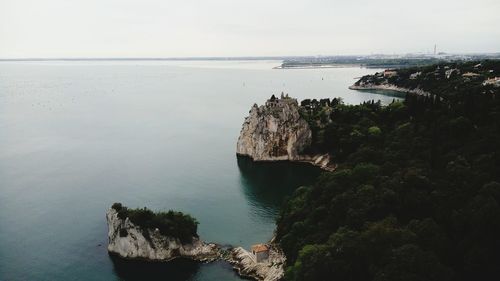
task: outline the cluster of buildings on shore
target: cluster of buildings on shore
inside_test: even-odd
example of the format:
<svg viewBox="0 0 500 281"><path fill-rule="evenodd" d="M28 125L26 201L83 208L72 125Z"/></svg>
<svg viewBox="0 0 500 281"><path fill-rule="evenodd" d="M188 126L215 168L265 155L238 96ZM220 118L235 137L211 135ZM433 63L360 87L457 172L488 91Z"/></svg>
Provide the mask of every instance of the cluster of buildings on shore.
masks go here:
<svg viewBox="0 0 500 281"><path fill-rule="evenodd" d="M495 78L486 79L483 83L483 85L494 85L492 86L500 87L500 77L493 77Z"/></svg>
<svg viewBox="0 0 500 281"><path fill-rule="evenodd" d="M480 73L478 73L482 65L478 64L473 67L475 70L464 72L466 73L461 74L461 70L457 68L451 68L448 66L444 66L444 75L446 79L450 79L452 76L459 75L464 78L468 81L475 78L484 77L484 70ZM395 69L387 69L380 73L376 73L375 77L376 76L385 78L389 78L398 76L398 71ZM496 87L500 87L500 77L493 77L487 78L483 81L482 85L486 86L488 85L492 85ZM422 72L421 71L410 74L409 79L414 80L421 76ZM442 75L441 68L438 66L434 72L434 76L438 77ZM485 71L492 74L495 72L492 70L487 70Z"/></svg>

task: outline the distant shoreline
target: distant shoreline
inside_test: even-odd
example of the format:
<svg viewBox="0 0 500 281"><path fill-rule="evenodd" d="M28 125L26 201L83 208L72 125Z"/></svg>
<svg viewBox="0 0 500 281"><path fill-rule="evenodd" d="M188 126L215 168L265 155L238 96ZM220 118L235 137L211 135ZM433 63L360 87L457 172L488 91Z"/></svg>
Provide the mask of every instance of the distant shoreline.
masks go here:
<svg viewBox="0 0 500 281"><path fill-rule="evenodd" d="M390 64L370 65L364 64L340 63L335 64L288 64L277 66L272 69L316 69L339 68L352 68L357 67L355 68L374 69L381 69L398 68L402 68L413 67L416 65L406 65Z"/></svg>
<svg viewBox="0 0 500 281"><path fill-rule="evenodd" d="M287 57L182 57L180 58L0 58L0 62L19 61L267 61L272 60L279 61L283 61Z"/></svg>
<svg viewBox="0 0 500 281"><path fill-rule="evenodd" d="M341 68L349 68L356 67L365 68L365 67L359 64L318 64L316 65L298 65L284 66L282 65L274 67L273 69L312 69Z"/></svg>
<svg viewBox="0 0 500 281"><path fill-rule="evenodd" d="M367 90L384 91L390 91L394 92L403 93L405 94L408 93L427 96L431 94L427 92L417 88L415 89L411 89L399 87L391 84L381 85L375 85L371 84L373 85L362 86L352 85L348 87L351 90L356 90L363 91Z"/></svg>

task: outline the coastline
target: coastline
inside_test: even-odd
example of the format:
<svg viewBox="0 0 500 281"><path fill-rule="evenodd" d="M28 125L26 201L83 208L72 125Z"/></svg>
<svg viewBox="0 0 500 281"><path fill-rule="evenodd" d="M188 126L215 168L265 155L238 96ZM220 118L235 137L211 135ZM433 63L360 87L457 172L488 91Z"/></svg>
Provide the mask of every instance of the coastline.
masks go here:
<svg viewBox="0 0 500 281"><path fill-rule="evenodd" d="M337 166L336 164L330 162L330 156L327 154L321 154L310 156L312 155L299 155L297 159L283 159L277 158L261 159L257 160L253 159L250 155L244 154L236 153L237 157L243 157L248 158L257 163L260 162L285 162L302 163L309 164L316 167L328 172L332 172L336 170Z"/></svg>
<svg viewBox="0 0 500 281"><path fill-rule="evenodd" d="M128 216L120 218L119 211L123 210L121 203L116 203L105 213L108 226L108 255L127 261L139 261L157 263L167 263L177 259L183 259L206 264L217 261L225 261L232 265L233 269L241 278L250 278L256 280L277 281L283 277L286 258L278 244L273 243L274 238L266 244L269 250L269 259L258 261L251 252L241 247L225 247L219 244L205 242L195 234L190 241L183 241L178 237L161 233L158 225L146 226L134 223Z"/></svg>
<svg viewBox="0 0 500 281"><path fill-rule="evenodd" d="M420 95L430 95L430 93L417 88L415 89L411 89L399 87L395 85L390 84L382 85L369 84L365 86L350 85L352 86L347 87L352 90L380 90L393 91L403 93L408 93Z"/></svg>
<svg viewBox="0 0 500 281"><path fill-rule="evenodd" d="M272 68L275 69L315 69L338 68L358 68L375 69L398 68L403 68L408 67L407 65L391 64L384 64L376 65L368 64L346 63L345 64L341 63L332 63L330 64L326 63L324 64L293 64L286 66L280 65Z"/></svg>
<svg viewBox="0 0 500 281"><path fill-rule="evenodd" d="M323 65L304 65L288 66L284 66L280 65L280 66L273 67L273 69L320 69L339 68L349 68L358 67L363 68L363 66L358 64L325 64Z"/></svg>
<svg viewBox="0 0 500 281"><path fill-rule="evenodd" d="M269 243L269 256L265 262L257 262L252 253L240 247L233 248L230 252L229 257L225 260L233 266L233 270L243 279L249 279L267 281L277 281L282 279L284 275L284 265L286 262L286 258L283 252L279 246L273 243Z"/></svg>

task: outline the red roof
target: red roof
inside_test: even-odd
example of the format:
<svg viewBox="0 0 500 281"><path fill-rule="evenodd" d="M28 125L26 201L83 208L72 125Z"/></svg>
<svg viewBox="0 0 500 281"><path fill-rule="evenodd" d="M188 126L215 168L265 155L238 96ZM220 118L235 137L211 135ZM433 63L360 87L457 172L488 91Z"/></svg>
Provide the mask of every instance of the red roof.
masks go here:
<svg viewBox="0 0 500 281"><path fill-rule="evenodd" d="M260 252L264 252L269 250L268 246L264 244L256 244L251 247L253 253L254 252L256 253Z"/></svg>

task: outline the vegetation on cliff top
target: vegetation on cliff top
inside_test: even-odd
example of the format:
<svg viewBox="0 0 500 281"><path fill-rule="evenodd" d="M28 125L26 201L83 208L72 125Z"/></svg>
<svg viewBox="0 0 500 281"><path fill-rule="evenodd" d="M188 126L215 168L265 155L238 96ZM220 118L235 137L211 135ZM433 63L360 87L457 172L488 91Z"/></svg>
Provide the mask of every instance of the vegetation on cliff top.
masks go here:
<svg viewBox="0 0 500 281"><path fill-rule="evenodd" d="M146 208L130 209L124 206L120 203L113 203L112 208L118 212L118 217L123 220L128 217L132 223L145 229L154 229L158 228L161 234L167 236L177 238L184 242L191 242L193 237L198 237L197 232L198 221L190 215L175 211L170 210L166 212L154 212Z"/></svg>
<svg viewBox="0 0 500 281"><path fill-rule="evenodd" d="M323 174L313 186L298 189L283 207L278 221L277 238L287 257L286 280L496 280L500 274L500 173L500 111L499 88L466 82L460 87L447 87L448 79L440 79L433 82L439 90L432 96L407 95L404 102L395 102L385 107L373 101L351 107L337 102L307 108L306 116L315 137L311 149L329 152L340 164L335 172ZM500 62L488 62L493 71L488 74L500 76ZM424 72L425 68L415 69Z"/></svg>

